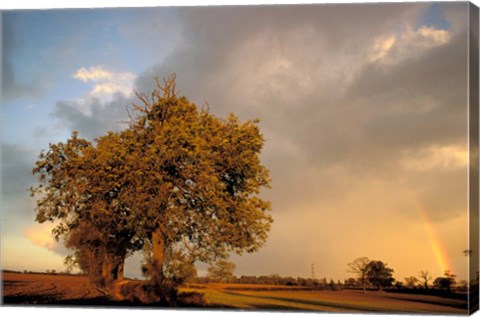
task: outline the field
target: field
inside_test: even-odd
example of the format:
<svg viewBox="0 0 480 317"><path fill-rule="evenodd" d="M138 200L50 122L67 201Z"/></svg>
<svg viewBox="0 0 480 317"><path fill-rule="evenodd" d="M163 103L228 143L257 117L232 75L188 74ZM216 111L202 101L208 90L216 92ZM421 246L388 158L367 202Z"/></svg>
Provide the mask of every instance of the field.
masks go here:
<svg viewBox="0 0 480 317"><path fill-rule="evenodd" d="M299 287L294 287L259 285L216 284L194 284L179 289L182 294L190 294L194 292L203 294L207 302L207 308L224 308L251 310L290 310L336 312L347 312L423 313L466 314L466 301L460 298L447 298L438 296L370 291L365 293L355 290L331 291L310 290ZM8 305L22 304L53 305L128 305L128 303L111 301L99 290L89 283L85 277L56 275L36 274L3 273L3 304Z"/></svg>

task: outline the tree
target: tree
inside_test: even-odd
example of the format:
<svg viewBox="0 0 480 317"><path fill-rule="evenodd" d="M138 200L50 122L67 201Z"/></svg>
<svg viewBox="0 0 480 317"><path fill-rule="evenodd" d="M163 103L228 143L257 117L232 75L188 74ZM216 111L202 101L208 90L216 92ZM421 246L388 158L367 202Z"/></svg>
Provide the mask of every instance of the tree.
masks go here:
<svg viewBox="0 0 480 317"><path fill-rule="evenodd" d="M346 278L344 284L346 288L351 288L357 286L357 281L353 278L348 278L347 280Z"/></svg>
<svg viewBox="0 0 480 317"><path fill-rule="evenodd" d="M200 111L185 98L176 96L174 77L162 84L158 83L157 88L150 97L137 94L144 106L134 105L134 109L139 115L133 117L128 131L131 144L126 146L130 152L128 161L133 191L125 200L131 210L135 210L142 225L138 235L152 243L152 282L160 284L164 277L166 251L180 243L187 249L194 250L193 258L207 263L223 257L230 251L240 254L244 252L254 252L265 242L272 218L267 214L269 203L259 198L260 187L269 187L268 170L261 165L259 156L264 142L258 128L258 121L248 121L241 124L233 114L226 119L219 119L204 109Z"/></svg>
<svg viewBox="0 0 480 317"><path fill-rule="evenodd" d="M451 274L449 270L446 270L443 277L438 277L434 280L433 284L435 288L446 290L450 292L452 289L456 284L456 275L452 274Z"/></svg>
<svg viewBox="0 0 480 317"><path fill-rule="evenodd" d="M424 288L427 289L428 289L428 283L432 278L432 277L428 271L420 271L420 277L423 281Z"/></svg>
<svg viewBox="0 0 480 317"><path fill-rule="evenodd" d="M215 116L206 109L200 109L184 97L177 97L175 89L175 77L162 82L157 79L157 88L149 95L136 93L142 105L133 104L129 116L128 128L116 133L110 132L92 142L79 138L75 131L66 143L51 144L48 153L42 152L33 173L38 175L40 184L31 189L33 195L39 197L36 209L38 222L58 221L54 236L64 239L66 245L74 250L75 261L91 274L101 276L103 283L108 286L122 278L124 258L145 246L150 282L154 294L161 294L164 281L173 277L168 271L168 261L173 261L175 250L181 250L192 261L212 262L225 257L230 251L238 254L256 252L264 243L273 220L269 214L270 204L260 198L260 189L269 187L269 172L261 163L259 158L264 141L259 129L257 120L241 122L232 114L224 120Z"/></svg>
<svg viewBox="0 0 480 317"><path fill-rule="evenodd" d="M132 221L131 213L118 196L125 173L125 151L120 134L110 133L97 139L95 145L88 141L79 137L77 132L73 132L72 137L64 143L50 144L50 148L46 153L42 151L33 171L39 177L39 185L30 189L33 196L39 196L36 207L36 220L41 223L46 221L59 222L53 231L56 239L63 238L65 245L74 251L72 263L79 265L81 270L88 273L95 282L110 288L115 281L123 279L123 265L125 257L139 249L141 242L135 236L137 222Z"/></svg>
<svg viewBox="0 0 480 317"><path fill-rule="evenodd" d="M461 292L468 292L469 288L469 285L467 280L460 280L458 283L457 290Z"/></svg>
<svg viewBox="0 0 480 317"><path fill-rule="evenodd" d="M416 277L412 276L405 278L406 287L409 288L415 288L417 284L419 281Z"/></svg>
<svg viewBox="0 0 480 317"><path fill-rule="evenodd" d="M360 282L363 289L364 294L365 292L367 277L368 263L369 265L370 261L367 257L356 258L353 262L349 263L348 262L349 269L347 272L356 274Z"/></svg>
<svg viewBox="0 0 480 317"><path fill-rule="evenodd" d="M208 269L208 276L212 281L219 282L227 283L233 281L235 277L234 276L235 264L231 262L224 260L220 260L211 265Z"/></svg>
<svg viewBox="0 0 480 317"><path fill-rule="evenodd" d="M375 261L373 260L368 263L366 272L366 276L369 282L378 287L379 291L384 287L391 286L394 280L391 274L395 271L392 269L387 267L387 264L385 264L381 261Z"/></svg>

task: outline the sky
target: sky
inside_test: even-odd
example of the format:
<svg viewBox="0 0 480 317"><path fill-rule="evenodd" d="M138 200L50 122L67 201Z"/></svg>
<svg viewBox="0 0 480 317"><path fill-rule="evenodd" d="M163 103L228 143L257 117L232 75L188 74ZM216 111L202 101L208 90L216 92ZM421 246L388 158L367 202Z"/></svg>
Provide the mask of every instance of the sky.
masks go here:
<svg viewBox="0 0 480 317"><path fill-rule="evenodd" d="M30 173L41 150L68 138L74 129L90 141L108 131L125 128L121 121L127 118L125 107L135 101L133 90L148 92L154 88L154 78L176 73L179 92L200 106L208 102L211 113L224 117L233 111L242 120L260 118L260 128L266 140L261 159L271 174L273 188L262 192L263 197L271 201L274 221L266 245L256 253L230 257L236 265L235 275L270 275L311 277L313 263L316 278L341 279L351 277L347 264L360 256L382 261L395 270L394 277L400 281L427 269L435 278L449 268L460 279L467 279L467 260L463 253L468 246L467 56L467 3L388 3L384 4L330 4L226 7L179 7L3 11L1 17L2 51L1 166L1 266L5 269L43 271L47 269L64 270L63 259L70 252L51 236L52 224L35 223L34 201L25 190L37 182ZM127 260L126 276L138 277L141 254Z"/></svg>

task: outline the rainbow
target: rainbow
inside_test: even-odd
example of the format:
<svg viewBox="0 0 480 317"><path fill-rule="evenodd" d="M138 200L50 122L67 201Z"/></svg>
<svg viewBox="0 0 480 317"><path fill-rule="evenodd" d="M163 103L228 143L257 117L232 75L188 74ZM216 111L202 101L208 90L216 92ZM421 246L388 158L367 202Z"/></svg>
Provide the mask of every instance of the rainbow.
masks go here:
<svg viewBox="0 0 480 317"><path fill-rule="evenodd" d="M439 270L443 273L443 272L452 268L448 255L443 244L441 240L436 233L434 229L433 223L427 211L417 199L417 210L421 216L423 220L428 237L430 241L431 246L437 262Z"/></svg>

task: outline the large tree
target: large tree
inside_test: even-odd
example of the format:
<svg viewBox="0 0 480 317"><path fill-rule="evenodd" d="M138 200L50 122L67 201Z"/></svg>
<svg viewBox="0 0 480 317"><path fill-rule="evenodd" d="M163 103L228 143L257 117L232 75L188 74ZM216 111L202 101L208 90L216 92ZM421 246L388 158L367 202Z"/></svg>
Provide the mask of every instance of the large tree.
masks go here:
<svg viewBox="0 0 480 317"><path fill-rule="evenodd" d="M131 144L130 156L127 160L132 191L124 200L131 210L135 210L142 229L137 232L140 237L149 240L152 246L152 281L160 285L164 276L166 251L180 243L188 249L195 249L194 260L209 262L226 256L229 251L238 253L255 251L265 242L272 218L267 213L270 204L259 197L260 188L269 186L268 170L260 163L259 155L264 142L256 121L241 122L232 114L226 119L217 118L206 109L199 110L197 106L186 99L176 95L174 78L161 84L150 96L138 95L143 105L133 105L136 112L131 115L132 120L127 131Z"/></svg>
<svg viewBox="0 0 480 317"><path fill-rule="evenodd" d="M146 245L151 284L160 291L168 269L166 261L179 250L189 256L189 261L211 262L226 257L229 252L255 252L266 240L272 219L268 212L270 204L259 197L261 187L269 187L268 171L261 163L259 157L264 141L256 121L241 122L233 115L221 120L206 109L200 109L184 97L178 97L175 90L175 77L161 83L157 80L157 88L149 95L137 94L141 104L133 104L128 127L119 133L110 132L91 143L78 137L76 132L66 143L52 144L46 154L42 152L34 173L39 175L40 184L31 190L33 195L38 195L37 208L37 222L54 221L58 223L55 233L76 250L76 255L82 255L88 259L88 247L93 245L98 253L91 256L103 256L101 275L110 281L119 276L125 257L130 253ZM95 239L83 239L88 232Z"/></svg>

